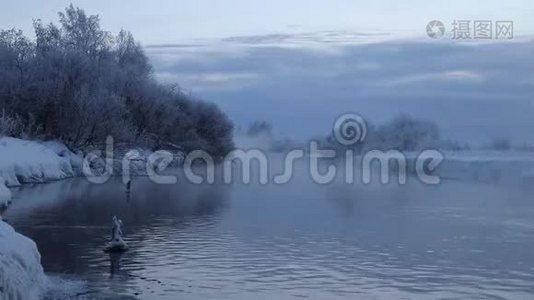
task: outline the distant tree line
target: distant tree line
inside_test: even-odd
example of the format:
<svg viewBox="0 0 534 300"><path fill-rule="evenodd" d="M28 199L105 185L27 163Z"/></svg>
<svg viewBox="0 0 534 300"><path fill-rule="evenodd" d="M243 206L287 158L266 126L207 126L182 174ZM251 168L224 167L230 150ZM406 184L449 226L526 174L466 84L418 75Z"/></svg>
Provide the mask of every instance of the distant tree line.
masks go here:
<svg viewBox="0 0 534 300"><path fill-rule="evenodd" d="M436 123L427 120L415 118L407 115L398 115L388 122L381 125L367 124L367 134L364 141L350 146L344 146L338 143L333 135L329 136L322 141L323 146L339 148L350 148L357 153L372 150L396 150L406 152L423 150L429 148L434 148L444 150L465 150L467 147L449 139L444 139L441 137L440 130Z"/></svg>
<svg viewBox="0 0 534 300"><path fill-rule="evenodd" d="M430 148L435 148L443 150L466 150L467 146L458 143L449 139L442 139L439 128L434 122L405 115L398 115L388 122L380 125L367 124L367 131L366 138L362 141L349 146L345 146L339 143L334 136L333 133L327 136L316 137L308 141L308 143L297 142L287 138L281 139L276 138L272 132L273 125L266 121L256 121L250 124L244 133L247 136L251 138L263 138L268 137L268 141L267 150L274 152L286 152L295 149L301 149L306 148L310 141L318 142L320 146L329 149L340 149L345 150L349 148L355 151L355 153L360 153L371 150L381 150L385 151L389 150L408 151L418 151Z"/></svg>
<svg viewBox="0 0 534 300"><path fill-rule="evenodd" d="M254 137L259 135L263 135L271 137L272 135L272 124L266 121L254 121L254 122L250 124L246 132L246 135L250 137Z"/></svg>
<svg viewBox="0 0 534 300"><path fill-rule="evenodd" d="M192 99L174 87L164 86L154 81L152 68L141 46L128 31L122 31L115 36L101 29L98 15L88 15L82 10L71 5L63 13L59 13L60 25L44 24L39 20L34 20L35 39L28 39L19 29L0 30L0 134L22 137L52 139L59 139L73 149L78 149L104 142L107 135L112 135L116 141L154 148L176 147L188 151L199 148L214 154L224 154L233 148L232 134L233 126L227 117L215 105Z"/></svg>

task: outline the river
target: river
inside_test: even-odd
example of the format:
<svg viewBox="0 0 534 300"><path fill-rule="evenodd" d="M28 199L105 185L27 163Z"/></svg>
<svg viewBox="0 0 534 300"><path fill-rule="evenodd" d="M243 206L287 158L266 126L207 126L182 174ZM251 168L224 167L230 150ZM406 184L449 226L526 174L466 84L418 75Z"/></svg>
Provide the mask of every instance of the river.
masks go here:
<svg viewBox="0 0 534 300"><path fill-rule="evenodd" d="M130 197L118 177L97 186L79 178L38 185L26 185L14 191L15 200L3 217L18 230L33 239L38 245L45 271L65 284L70 281L80 283L49 298L75 296L102 299L338 299L415 299L457 298L464 299L532 299L534 295L534 191L504 185L448 180L432 187L410 179L406 185L316 184L302 175L287 184L190 184L182 178L175 185L157 185L145 177L134 177ZM125 239L132 249L121 255L109 255L102 251L108 239L113 214L124 222Z"/></svg>

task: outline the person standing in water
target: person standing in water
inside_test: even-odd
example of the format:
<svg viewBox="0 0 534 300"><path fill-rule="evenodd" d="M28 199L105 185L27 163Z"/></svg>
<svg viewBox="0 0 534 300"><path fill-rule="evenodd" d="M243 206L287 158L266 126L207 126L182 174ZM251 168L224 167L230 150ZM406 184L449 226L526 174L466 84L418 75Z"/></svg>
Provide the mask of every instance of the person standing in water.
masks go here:
<svg viewBox="0 0 534 300"><path fill-rule="evenodd" d="M130 193L131 189L131 180L127 180L129 181L126 183L126 192L129 193Z"/></svg>

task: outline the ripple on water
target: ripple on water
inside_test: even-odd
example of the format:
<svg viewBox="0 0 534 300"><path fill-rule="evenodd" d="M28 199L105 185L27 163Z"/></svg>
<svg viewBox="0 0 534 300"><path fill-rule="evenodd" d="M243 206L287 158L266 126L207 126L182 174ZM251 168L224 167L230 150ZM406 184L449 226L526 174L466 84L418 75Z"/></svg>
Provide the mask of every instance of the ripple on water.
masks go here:
<svg viewBox="0 0 534 300"><path fill-rule="evenodd" d="M274 188L234 186L231 194L226 188L181 185L176 187L164 187L138 182L130 200L124 201L116 183L93 187L84 194L76 184L71 193L65 181L58 191L46 186L39 186L39 193L56 193L52 200L41 203L35 193L20 193L6 216L16 228L36 241L42 254L45 270L76 280L57 283L55 296L81 292L85 297L160 299L185 299L225 298L232 299L269 298L386 298L531 298L534 293L534 258L531 235L534 222L534 204L517 199L515 207L502 204L515 194L506 190L506 199L494 190L484 191L484 186L450 185L428 189L405 187L392 194L392 188L381 190L288 185ZM132 248L122 255L109 255L102 252L108 235L111 216L118 214L125 223L125 238ZM482 191L487 199L471 199L475 192Z"/></svg>

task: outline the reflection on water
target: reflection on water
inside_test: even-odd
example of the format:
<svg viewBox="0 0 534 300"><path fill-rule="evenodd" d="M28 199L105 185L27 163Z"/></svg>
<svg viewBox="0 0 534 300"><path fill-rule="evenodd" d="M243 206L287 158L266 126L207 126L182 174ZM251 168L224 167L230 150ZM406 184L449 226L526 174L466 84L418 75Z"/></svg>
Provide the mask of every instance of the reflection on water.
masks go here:
<svg viewBox="0 0 534 300"><path fill-rule="evenodd" d="M115 275L122 276L126 278L128 277L128 275L126 271L121 271L121 266L120 266L123 253L109 253L110 265L110 279L112 279Z"/></svg>
<svg viewBox="0 0 534 300"><path fill-rule="evenodd" d="M379 298L506 298L531 299L534 295L534 239L534 204L532 191L474 183L446 182L439 186L424 186L414 182L405 186L317 185L299 177L290 184L279 186L244 185L240 184L204 186L184 183L170 186L154 185L145 178L135 178L129 198L118 178L104 185L92 185L81 179L68 180L46 185L25 186L16 192L16 199L5 216L18 230L35 240L40 250L44 267L49 273L85 281L87 286L82 292L84 296L117 299L204 299L209 298L248 299L252 297L269 298ZM115 214L125 223L124 233L131 250L123 254L107 254L102 251L109 236L110 219Z"/></svg>

